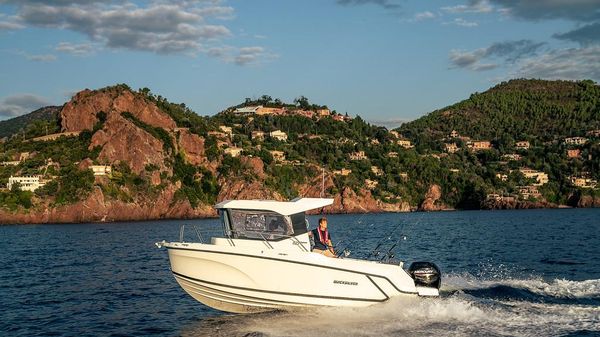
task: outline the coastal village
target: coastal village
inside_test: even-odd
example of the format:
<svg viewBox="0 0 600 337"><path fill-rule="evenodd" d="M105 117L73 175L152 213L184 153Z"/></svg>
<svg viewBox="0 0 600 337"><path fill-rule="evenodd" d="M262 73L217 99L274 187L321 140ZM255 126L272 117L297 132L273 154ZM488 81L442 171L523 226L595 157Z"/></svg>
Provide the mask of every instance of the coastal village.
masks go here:
<svg viewBox="0 0 600 337"><path fill-rule="evenodd" d="M454 130L431 137L427 143L401 127L393 130L367 124L359 118L338 113L326 107L306 104L285 104L268 100L264 105L248 99L245 103L229 108L206 120L211 121L202 131L173 121L151 125L123 112L124 117L150 133L150 137L162 139L164 149L159 160L148 160L145 153L120 154L92 145L87 149L93 153L73 163L79 171L88 171L93 183L120 200L131 200L132 188L121 186L128 179L147 181L149 188L156 187L163 189L174 181L176 190L182 184L174 179L175 169L164 157L178 148L195 172L192 183L206 184L205 178L218 179L221 190L212 202L232 196L228 186L229 175L260 183L261 188L275 189L281 199L291 199L304 189L312 194L347 195L346 203L353 198L367 198L377 203L365 210L372 211L440 210L456 208L455 202L443 201L443 195L455 193L434 180L423 186L423 174L432 167L443 174L445 181L470 181L478 166L485 166L491 182L483 189L472 207L485 208L528 207L547 207L550 203L547 186L563 186L582 193L598 190L597 174L589 169L579 169L583 162L593 162L595 154L590 150L600 145L600 129L589 129L551 140L517 139L507 145L499 143L498 139L484 139ZM2 140L4 151L0 153L0 193L10 193L19 190L33 193L38 203L54 195L62 170L61 161L56 155L40 154L44 145L71 139L76 142L94 127L92 144L109 144L110 140L95 140L103 131L102 126L70 127L64 121L60 132L29 135L21 132ZM541 152L558 151L559 159L573 166L572 174L561 177L539 165L532 165L531 159ZM327 186L311 183L312 179L319 181L327 177ZM18 151L5 145L14 144L30 151ZM137 151L118 143L122 151ZM241 172L255 166L250 176ZM125 157L130 164L128 169L122 166ZM144 104L151 103L154 98L149 95ZM410 186L420 186L420 195ZM89 90L82 96L95 94ZM339 211L350 211L340 206ZM77 124L82 121L66 121ZM355 192L347 192L348 186ZM325 162L317 160L320 155Z"/></svg>

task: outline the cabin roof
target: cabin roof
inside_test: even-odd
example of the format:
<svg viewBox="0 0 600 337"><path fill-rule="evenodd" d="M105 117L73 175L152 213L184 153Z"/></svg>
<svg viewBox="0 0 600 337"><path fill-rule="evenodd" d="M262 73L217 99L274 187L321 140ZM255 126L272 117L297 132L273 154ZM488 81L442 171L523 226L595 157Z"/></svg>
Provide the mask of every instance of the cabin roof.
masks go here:
<svg viewBox="0 0 600 337"><path fill-rule="evenodd" d="M255 210L270 211L285 215L291 215L313 209L324 207L332 204L335 199L325 198L297 198L287 202L268 200L226 200L215 205L215 208L220 209L232 209Z"/></svg>

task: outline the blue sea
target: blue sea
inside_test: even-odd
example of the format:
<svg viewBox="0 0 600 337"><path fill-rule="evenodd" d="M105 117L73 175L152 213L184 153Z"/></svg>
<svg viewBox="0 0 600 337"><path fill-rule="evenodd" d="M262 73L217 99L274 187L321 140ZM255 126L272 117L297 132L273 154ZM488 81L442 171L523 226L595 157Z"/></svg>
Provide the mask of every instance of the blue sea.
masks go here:
<svg viewBox="0 0 600 337"><path fill-rule="evenodd" d="M600 209L559 209L554 210L483 211L350 215L328 215L333 241L350 252L350 257L367 257L379 244L378 257L390 255L409 264L413 261L434 261L443 272L442 297L433 299L415 298L398 298L366 308L325 308L289 313L283 312L249 315L233 315L211 309L195 301L180 288L171 274L166 249L156 249L155 242L177 240L181 223L193 223L204 229L218 228L218 220L158 221L92 224L0 226L0 336L388 336L600 336ZM319 275L307 275L307 284ZM317 218L310 217L314 227Z"/></svg>

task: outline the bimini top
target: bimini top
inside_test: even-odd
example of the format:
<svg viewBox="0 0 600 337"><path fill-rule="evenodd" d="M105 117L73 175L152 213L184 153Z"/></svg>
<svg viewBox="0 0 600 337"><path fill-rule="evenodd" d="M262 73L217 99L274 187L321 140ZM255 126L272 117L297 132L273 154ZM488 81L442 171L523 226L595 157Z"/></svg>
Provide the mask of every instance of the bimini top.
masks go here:
<svg viewBox="0 0 600 337"><path fill-rule="evenodd" d="M222 209L258 210L275 212L284 215L291 215L313 209L324 207L332 204L335 199L327 198L296 198L291 201L285 202L269 200L226 200L215 205L215 208Z"/></svg>

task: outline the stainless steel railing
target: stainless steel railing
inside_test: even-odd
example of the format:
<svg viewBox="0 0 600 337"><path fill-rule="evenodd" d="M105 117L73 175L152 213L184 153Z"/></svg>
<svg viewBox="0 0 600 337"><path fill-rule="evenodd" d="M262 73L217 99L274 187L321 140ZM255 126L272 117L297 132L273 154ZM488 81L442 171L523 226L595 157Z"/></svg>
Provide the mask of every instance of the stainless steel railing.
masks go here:
<svg viewBox="0 0 600 337"><path fill-rule="evenodd" d="M179 242L183 243L185 240L186 228L192 228L195 235L199 243L209 243L211 241L205 241L205 237L208 240L212 237L223 237L227 238L230 245L235 246L234 238L258 239L262 240L269 249L276 249L271 242L277 242L272 239L291 239L294 245L298 246L302 251L307 252L310 250L305 247L306 242L302 242L295 236L270 232L256 231L227 231L220 236L216 235L206 235L206 233L214 234L221 232L214 230L206 230L200 229L197 225L189 224L183 224L180 226L179 237Z"/></svg>

